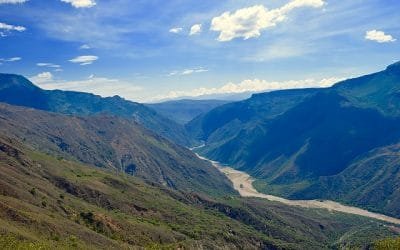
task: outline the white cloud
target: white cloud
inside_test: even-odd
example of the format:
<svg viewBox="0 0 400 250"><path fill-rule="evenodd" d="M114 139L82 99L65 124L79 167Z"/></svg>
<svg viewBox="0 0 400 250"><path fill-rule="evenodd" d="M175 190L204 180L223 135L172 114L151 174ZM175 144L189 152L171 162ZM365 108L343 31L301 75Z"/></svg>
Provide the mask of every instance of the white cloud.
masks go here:
<svg viewBox="0 0 400 250"><path fill-rule="evenodd" d="M183 31L183 28L179 27L173 27L175 28L171 28L169 31L170 33L174 33L177 34Z"/></svg>
<svg viewBox="0 0 400 250"><path fill-rule="evenodd" d="M96 5L96 2L93 0L61 0L62 2L69 3L74 7L77 8L88 8L92 7Z"/></svg>
<svg viewBox="0 0 400 250"><path fill-rule="evenodd" d="M196 73L200 73L207 72L208 70L201 67L198 68L188 69L187 69L180 71L173 71L168 74L168 76L184 75L188 75Z"/></svg>
<svg viewBox="0 0 400 250"><path fill-rule="evenodd" d="M39 67L42 67L53 68L54 73L55 72L59 72L63 71L63 70L60 65L55 64L51 63L39 63L35 64Z"/></svg>
<svg viewBox="0 0 400 250"><path fill-rule="evenodd" d="M14 57L10 58L0 58L0 61L3 62L12 62L19 61L23 58L19 57Z"/></svg>
<svg viewBox="0 0 400 250"><path fill-rule="evenodd" d="M123 97L131 100L135 100L138 96L142 96L138 93L144 89L131 83L132 82L116 79L112 79L105 77L98 77L92 74L85 79L73 81L67 81L54 79L53 75L49 72L44 72L30 78L30 80L39 86L44 89L52 90L56 89L65 90L85 92L97 94L106 97L117 95L123 96Z"/></svg>
<svg viewBox="0 0 400 250"><path fill-rule="evenodd" d="M55 68L60 68L61 66L56 64L50 63L37 63L36 65L40 67L44 67Z"/></svg>
<svg viewBox="0 0 400 250"><path fill-rule="evenodd" d="M87 65L91 64L95 61L99 59L98 58L97 56L89 55L85 55L83 56L79 56L70 60L69 61L73 63L77 63L81 65Z"/></svg>
<svg viewBox="0 0 400 250"><path fill-rule="evenodd" d="M0 65L3 65L3 63L10 62L14 62L19 61L23 58L19 57L14 57L10 58L0 58Z"/></svg>
<svg viewBox="0 0 400 250"><path fill-rule="evenodd" d="M196 24L191 27L189 35L191 36L193 35L200 34L202 30L202 24Z"/></svg>
<svg viewBox="0 0 400 250"><path fill-rule="evenodd" d="M83 45L78 48L80 49L91 49L90 45L86 44L83 44Z"/></svg>
<svg viewBox="0 0 400 250"><path fill-rule="evenodd" d="M375 41L379 43L395 42L397 40L390 35L386 34L382 31L374 30L369 30L371 31L367 31L365 35L365 39Z"/></svg>
<svg viewBox="0 0 400 250"><path fill-rule="evenodd" d="M250 92L259 92L276 90L289 89L309 88L316 87L329 87L338 82L345 79L341 78L331 77L318 80L312 79L299 80L281 81L270 81L258 79L253 79L245 80L239 83L234 83L230 82L220 87L210 88L199 88L187 91L172 91L165 95L161 95L154 98L156 99L173 99L181 97L196 97L205 95L222 94L234 94Z"/></svg>
<svg viewBox="0 0 400 250"><path fill-rule="evenodd" d="M280 8L278 8L269 10L262 5L257 5L250 7L237 10L234 13L226 12L219 16L212 19L210 30L220 32L219 36L217 40L223 42L230 41L233 39L241 37L245 40L260 36L262 30L276 26L278 23L282 22L287 18L287 14L296 8L305 7L321 8L324 4L324 0L293 0Z"/></svg>
<svg viewBox="0 0 400 250"><path fill-rule="evenodd" d="M2 30L11 31L15 31L22 32L26 30L26 28L22 26L17 26L4 23L0 22L0 29Z"/></svg>
<svg viewBox="0 0 400 250"><path fill-rule="evenodd" d="M0 0L0 4L18 4L27 2L29 0Z"/></svg>
<svg viewBox="0 0 400 250"><path fill-rule="evenodd" d="M51 72L43 72L41 73L40 73L35 76L29 78L30 80L36 84L41 85L53 82L53 74L52 76Z"/></svg>

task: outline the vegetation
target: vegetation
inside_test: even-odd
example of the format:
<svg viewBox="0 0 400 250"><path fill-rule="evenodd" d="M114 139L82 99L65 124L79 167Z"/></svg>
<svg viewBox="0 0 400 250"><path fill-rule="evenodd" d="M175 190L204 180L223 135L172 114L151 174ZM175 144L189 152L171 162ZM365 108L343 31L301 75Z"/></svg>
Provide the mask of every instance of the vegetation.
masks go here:
<svg viewBox="0 0 400 250"><path fill-rule="evenodd" d="M38 150L57 156L59 161L63 161L63 158L83 162L90 165L118 172L124 172L154 183L158 183L179 190L200 192L219 196L234 193L227 178L208 162L198 159L192 151L177 145L143 128L139 124L117 117L103 116L75 117L12 106L0 103L0 126L0 133L12 138L18 138L28 145ZM82 177L84 175L76 173Z"/></svg>
<svg viewBox="0 0 400 250"><path fill-rule="evenodd" d="M375 250L387 250L400 249L400 238L389 238L385 239L379 240L374 243L373 248Z"/></svg>
<svg viewBox="0 0 400 250"><path fill-rule="evenodd" d="M381 72L341 82L330 88L322 89L285 90L256 95L247 100L221 106L197 118L187 125L190 132L198 138L206 141L206 146L197 151L212 159L245 171L258 180L255 182L257 190L296 199L333 199L399 217L400 213L400 190L397 184L400 172L398 165L398 158L400 135L399 93L400 89L400 64L396 63Z"/></svg>
<svg viewBox="0 0 400 250"><path fill-rule="evenodd" d="M1 136L0 143L0 239L2 246L18 247L22 249L50 249L59 248L108 249L113 248L126 249L133 246L139 246L152 249L165 248L248 248L322 249L344 244L349 245L362 244L356 238L337 240L351 231L367 230L388 237L395 235L390 229L377 222L355 216L289 207L276 203L255 199L243 199L233 195L217 199L212 199L201 194L180 192L158 185L149 185L134 177L93 168L73 161L64 160L60 161L52 156L32 151L13 139ZM369 242L378 238L371 236ZM35 187L35 195L30 194ZM41 203L46 200L46 207Z"/></svg>

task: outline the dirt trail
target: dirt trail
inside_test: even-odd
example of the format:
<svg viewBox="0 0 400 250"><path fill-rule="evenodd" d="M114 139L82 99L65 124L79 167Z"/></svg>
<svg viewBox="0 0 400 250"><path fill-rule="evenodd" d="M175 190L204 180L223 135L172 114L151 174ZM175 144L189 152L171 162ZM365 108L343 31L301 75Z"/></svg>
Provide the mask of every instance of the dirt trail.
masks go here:
<svg viewBox="0 0 400 250"><path fill-rule="evenodd" d="M290 206L295 206L307 208L314 208L327 209L331 211L335 211L363 216L387 222L400 225L400 219L395 218L380 214L371 212L360 208L343 205L339 203L333 201L325 200L322 201L318 200L289 200L281 197L259 193L252 185L254 180L246 173L227 167L221 166L218 162L212 161L198 155L199 158L210 161L212 164L229 178L233 184L234 188L239 192L241 196L246 197L255 197L267 199L271 201L275 201L283 203Z"/></svg>

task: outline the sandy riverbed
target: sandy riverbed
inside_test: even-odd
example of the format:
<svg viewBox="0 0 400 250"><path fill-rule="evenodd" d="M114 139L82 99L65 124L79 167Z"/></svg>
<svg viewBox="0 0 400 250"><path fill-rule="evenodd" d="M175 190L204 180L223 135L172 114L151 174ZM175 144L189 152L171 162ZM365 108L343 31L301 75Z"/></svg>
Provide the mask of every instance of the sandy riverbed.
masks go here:
<svg viewBox="0 0 400 250"><path fill-rule="evenodd" d="M400 225L400 219L395 218L380 214L371 212L366 210L355 207L343 205L339 203L332 201L326 200L322 201L318 200L289 200L284 198L266 194L260 193L253 187L253 179L247 173L240 171L227 167L222 166L216 162L207 159L203 157L199 156L202 159L209 160L212 164L229 178L233 184L234 188L239 192L241 196L246 197L255 197L267 199L271 201L275 201L283 203L290 206L295 206L307 208L312 208L327 209L331 211L335 211L363 216L391 223Z"/></svg>

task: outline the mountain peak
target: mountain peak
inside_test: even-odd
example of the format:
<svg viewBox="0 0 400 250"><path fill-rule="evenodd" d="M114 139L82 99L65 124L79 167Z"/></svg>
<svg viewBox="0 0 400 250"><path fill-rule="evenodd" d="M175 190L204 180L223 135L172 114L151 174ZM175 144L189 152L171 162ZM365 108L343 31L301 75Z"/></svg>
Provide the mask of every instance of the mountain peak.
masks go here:
<svg viewBox="0 0 400 250"><path fill-rule="evenodd" d="M399 61L395 63L390 65L386 68L386 71L399 71L400 73L400 61Z"/></svg>
<svg viewBox="0 0 400 250"><path fill-rule="evenodd" d="M15 74L10 74L0 73L0 89L13 88L18 87L16 88L22 89L20 88L27 89L31 89L31 90L35 89L39 89L39 88L26 78L23 76Z"/></svg>

